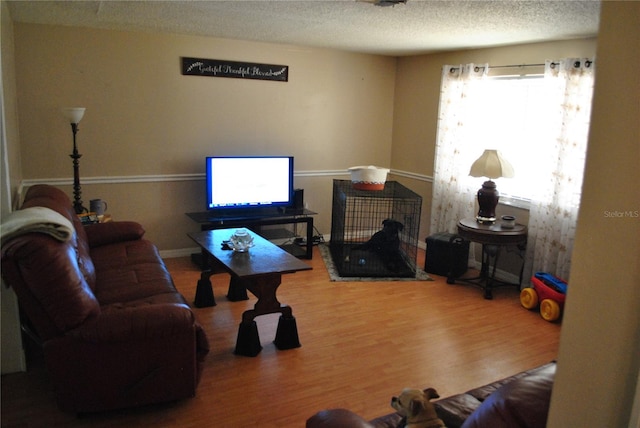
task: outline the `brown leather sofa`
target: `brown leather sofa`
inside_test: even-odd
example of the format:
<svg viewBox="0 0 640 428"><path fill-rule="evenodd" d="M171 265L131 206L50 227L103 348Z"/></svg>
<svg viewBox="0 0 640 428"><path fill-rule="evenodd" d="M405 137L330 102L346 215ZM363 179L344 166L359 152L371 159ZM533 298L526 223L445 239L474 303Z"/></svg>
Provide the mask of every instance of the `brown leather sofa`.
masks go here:
<svg viewBox="0 0 640 428"><path fill-rule="evenodd" d="M183 297L176 289L155 245L142 238L145 230L136 222L112 222L83 226L76 215L69 199L60 189L46 185L29 187L22 208L45 207L62 215L74 225L69 240L63 241L41 232L19 233L2 243L2 276L6 285L12 288L17 295L25 326L34 332L42 347L45 363L54 387L59 408L73 412L91 412L171 401L194 396L204 360L209 348L206 335Z"/></svg>
<svg viewBox="0 0 640 428"><path fill-rule="evenodd" d="M472 390L433 402L439 417L448 428L545 428L556 367L555 361L546 364ZM404 427L402 417L396 412L368 421L346 409L331 409L318 412L306 421L306 428L389 428Z"/></svg>

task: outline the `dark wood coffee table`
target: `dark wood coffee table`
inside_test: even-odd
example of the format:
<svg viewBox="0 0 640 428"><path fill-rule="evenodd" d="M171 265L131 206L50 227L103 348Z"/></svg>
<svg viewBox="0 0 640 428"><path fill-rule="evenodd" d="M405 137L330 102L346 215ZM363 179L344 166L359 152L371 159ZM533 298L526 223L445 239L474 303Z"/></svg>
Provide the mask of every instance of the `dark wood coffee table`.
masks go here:
<svg viewBox="0 0 640 428"><path fill-rule="evenodd" d="M210 277L215 271L215 265L220 266L231 275L227 297L232 301L248 299L246 292L247 288L258 299L253 309L244 312L239 328L235 351L237 355L256 356L262 350L255 320L257 316L281 312L274 342L278 349L290 349L300 347L295 319L290 306L280 303L277 299L276 292L283 274L312 269L310 266L253 232L249 231L254 240L254 245L249 251L242 253L227 249L223 243L229 239L236 229L217 229L188 234L213 260L213 268L202 272L201 277L198 282L194 304L197 307L215 306Z"/></svg>

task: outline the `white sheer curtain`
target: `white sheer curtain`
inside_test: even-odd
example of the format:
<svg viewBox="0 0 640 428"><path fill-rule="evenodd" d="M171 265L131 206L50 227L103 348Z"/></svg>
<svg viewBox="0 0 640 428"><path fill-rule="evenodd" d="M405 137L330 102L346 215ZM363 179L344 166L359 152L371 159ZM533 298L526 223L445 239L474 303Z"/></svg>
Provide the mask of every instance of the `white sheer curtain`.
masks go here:
<svg viewBox="0 0 640 428"><path fill-rule="evenodd" d="M580 200L590 117L595 66L593 60L581 58L546 62L544 79L546 92L552 101L548 126L549 138L541 144L540 149L546 153L547 160L540 168L536 189L531 201L528 242L525 269L525 276L537 271L551 272L560 277L568 279Z"/></svg>
<svg viewBox="0 0 640 428"><path fill-rule="evenodd" d="M524 274L526 278L536 271L549 272L568 279L569 270L579 206L589 125L594 74L594 61L589 59L565 59L546 63L543 89L549 102L545 104L544 132L537 137L536 150L545 154L545 161L537 164L529 220L529 233ZM481 182L468 176L470 166L491 141L494 129L486 129L489 125L478 123L477 114L487 96L486 86L488 65L467 64L463 66L443 66L435 157L432 209L431 214L431 233L456 231L459 219L476 216L475 197Z"/></svg>
<svg viewBox="0 0 640 428"><path fill-rule="evenodd" d="M483 147L478 152L466 149L470 143L476 140L466 118L474 114L480 84L487 76L488 64L468 64L466 65L445 65L442 70L442 77L435 156L433 194L431 216L431 233L442 232L456 233L459 219L475 216L475 196L480 185L477 180L469 179L469 169L474 160L482 153Z"/></svg>

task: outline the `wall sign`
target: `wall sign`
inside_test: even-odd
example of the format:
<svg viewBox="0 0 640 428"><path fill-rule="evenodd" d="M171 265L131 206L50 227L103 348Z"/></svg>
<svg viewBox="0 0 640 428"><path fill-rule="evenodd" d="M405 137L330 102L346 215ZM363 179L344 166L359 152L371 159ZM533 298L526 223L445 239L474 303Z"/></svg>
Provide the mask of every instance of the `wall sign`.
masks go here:
<svg viewBox="0 0 640 428"><path fill-rule="evenodd" d="M182 57L182 75L206 76L250 79L280 81L288 82L288 66L252 63L221 60L190 58L188 57Z"/></svg>

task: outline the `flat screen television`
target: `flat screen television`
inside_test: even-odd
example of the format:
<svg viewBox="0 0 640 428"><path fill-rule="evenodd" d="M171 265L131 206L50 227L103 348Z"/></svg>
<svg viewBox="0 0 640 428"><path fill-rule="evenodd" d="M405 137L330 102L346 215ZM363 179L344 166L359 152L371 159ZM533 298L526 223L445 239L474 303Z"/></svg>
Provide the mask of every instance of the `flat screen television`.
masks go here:
<svg viewBox="0 0 640 428"><path fill-rule="evenodd" d="M293 184L294 158L290 156L213 156L206 158L206 182L207 194L206 201L208 210L215 210L221 213L236 210L249 211L258 209L279 208L285 208L293 205L294 188Z"/></svg>

